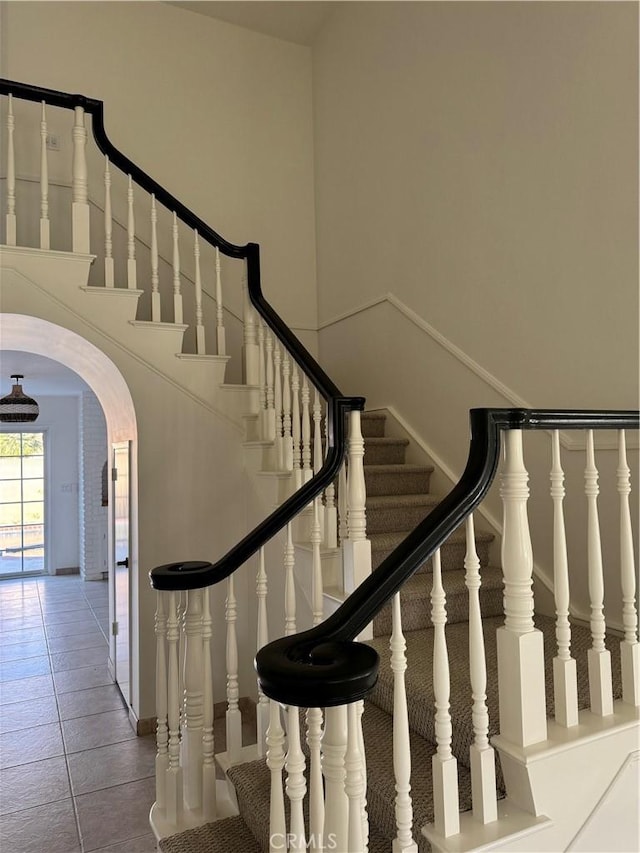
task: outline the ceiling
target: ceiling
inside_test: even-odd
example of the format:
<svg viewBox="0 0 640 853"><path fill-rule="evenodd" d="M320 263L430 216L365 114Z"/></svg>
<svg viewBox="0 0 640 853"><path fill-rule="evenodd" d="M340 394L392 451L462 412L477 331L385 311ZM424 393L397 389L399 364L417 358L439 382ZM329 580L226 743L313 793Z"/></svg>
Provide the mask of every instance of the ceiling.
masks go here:
<svg viewBox="0 0 640 853"><path fill-rule="evenodd" d="M171 5L217 19L268 35L307 46L311 45L323 24L337 4L336 0L248 0L222 0L218 2L180 0L180 2L170 2Z"/></svg>
<svg viewBox="0 0 640 853"><path fill-rule="evenodd" d="M25 394L36 399L40 396L63 396L78 395L90 388L76 373L57 361L31 353L8 350L1 350L0 355L0 397L10 393L12 383L11 374L21 374L25 377L22 381Z"/></svg>

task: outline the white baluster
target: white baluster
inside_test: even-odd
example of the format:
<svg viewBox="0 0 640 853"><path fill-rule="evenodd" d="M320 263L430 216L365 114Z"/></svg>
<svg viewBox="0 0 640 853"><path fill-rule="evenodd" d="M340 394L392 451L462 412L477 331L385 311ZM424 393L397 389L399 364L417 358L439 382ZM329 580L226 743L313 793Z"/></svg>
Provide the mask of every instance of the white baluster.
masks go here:
<svg viewBox="0 0 640 853"><path fill-rule="evenodd" d="M327 548L337 548L338 525L337 512L335 497L335 486L332 480L325 490L324 525L324 543ZM329 445L327 433L328 418L325 418L324 433L325 431L325 457L329 452Z"/></svg>
<svg viewBox="0 0 640 853"><path fill-rule="evenodd" d="M358 712L358 702L347 705L347 747L345 757L345 789L348 799L348 850L357 853L364 850L363 825L362 819L365 789L365 779L363 773L363 757L360 751L360 716ZM415 846L413 850L418 851Z"/></svg>
<svg viewBox="0 0 640 853"><path fill-rule="evenodd" d="M178 647L179 628L177 608L177 594L172 591L169 595L169 606L167 624L168 662L168 720L169 734L168 745L169 763L166 779L166 817L172 824L177 825L181 822L183 813L183 773L180 763L180 711L182 698L179 693L179 670Z"/></svg>
<svg viewBox="0 0 640 853"><path fill-rule="evenodd" d="M239 763L242 746L242 720L239 705L238 658L237 632L236 630L237 612L233 573L228 578L228 587L225 612L227 630L226 639L227 693L226 732L227 755L230 764Z"/></svg>
<svg viewBox="0 0 640 853"><path fill-rule="evenodd" d="M15 173L15 149L14 144L15 118L13 112L13 99L10 93L8 99L7 130L8 135L7 142L7 200L6 223L6 240L8 246L16 246L16 196Z"/></svg>
<svg viewBox="0 0 640 853"><path fill-rule="evenodd" d="M621 660L623 695L623 702L636 706L640 705L640 648L637 637L638 618L635 600L636 586L636 578L631 518L629 505L630 483L630 471L627 461L625 433L622 429L619 433L619 456L617 472L617 486L619 494L620 520L621 588L622 586L624 639L621 644Z"/></svg>
<svg viewBox="0 0 640 853"><path fill-rule="evenodd" d="M300 409L300 382L297 366L293 362L291 380L292 396L292 446L293 460L294 486L296 490L300 488L302 484L301 451L301 432Z"/></svg>
<svg viewBox="0 0 640 853"><path fill-rule="evenodd" d="M301 437L302 445L302 472L303 482L307 482L312 477L311 458L311 428L310 405L310 393L308 380L306 374L303 373L302 390L301 389L302 412Z"/></svg>
<svg viewBox="0 0 640 853"><path fill-rule="evenodd" d="M265 416L262 433L263 439L267 441L276 441L276 424L274 390L274 343L273 336L269 329L265 327Z"/></svg>
<svg viewBox="0 0 640 853"><path fill-rule="evenodd" d="M325 725L322 746L322 765L325 782L325 818L323 840L326 850L348 851L349 800L345 790L345 759L347 744L347 706L328 707L325 711Z"/></svg>
<svg viewBox="0 0 640 853"><path fill-rule="evenodd" d="M500 490L503 506L502 562L505 588L504 593L505 625L497 630L500 723L502 736L521 747L547 739L543 642L542 634L533 626L533 603L532 582L533 558L527 513L528 487L528 475L524 465L521 430L507 430L504 435L505 457Z"/></svg>
<svg viewBox="0 0 640 853"><path fill-rule="evenodd" d="M393 762L396 794L395 805L395 813L397 833L392 846L393 853L417 853L417 846L412 837L413 815L410 780L411 776L411 752L405 682L406 660L406 642L402 630L400 593L396 593L392 601L392 633L390 639L391 665L394 681L393 737Z"/></svg>
<svg viewBox="0 0 640 853"><path fill-rule="evenodd" d="M371 574L371 543L366 537L366 493L363 462L364 456L364 442L361 430L361 417L359 411L353 411L349 413L347 507L347 521L348 537L344 545L344 587L346 592L351 592L367 577Z"/></svg>
<svg viewBox="0 0 640 853"><path fill-rule="evenodd" d="M322 539L320 519L320 515L322 508L320 497L318 496L313 500L312 509L312 516L310 540L312 549L312 602L313 626L320 624L323 620L324 616L323 609L323 579L321 557L321 547Z"/></svg>
<svg viewBox="0 0 640 853"><path fill-rule="evenodd" d="M200 809L202 802L203 754L203 628L202 589L192 589L187 592L187 605L184 619L185 653L184 685L185 689L185 720L182 727L182 763L184 774L184 787L185 805L192 810Z"/></svg>
<svg viewBox="0 0 640 853"><path fill-rule="evenodd" d="M256 584L256 591L258 604L257 625L257 651L268 643L267 595L268 591L265 563L264 548L259 550L259 563ZM257 750L260 757L265 756L266 740L266 735L269 723L269 701L258 685L258 701L256 709L257 741Z"/></svg>
<svg viewBox="0 0 640 853"><path fill-rule="evenodd" d="M593 431L587 430L587 458L585 470L585 492L588 508L588 539L587 546L588 580L591 612L590 621L592 646L588 653L588 664L591 710L595 715L604 716L613 713L613 703L610 653L605 647L605 636L606 628L603 610L604 598L604 583L597 499L599 493L598 474L595 462Z"/></svg>
<svg viewBox="0 0 640 853"><path fill-rule="evenodd" d="M495 760L494 751L488 741L489 719L486 697L486 661L479 592L481 584L480 563L476 549L473 515L468 515L466 522L465 582L469 593L469 645L470 679L472 694L472 719L474 734L474 741L470 748L470 756L473 812L475 819L484 824L497 820Z"/></svg>
<svg viewBox="0 0 640 853"><path fill-rule="evenodd" d="M363 849L364 853L368 853L369 835L369 822L368 818L366 794L367 786L367 776L366 755L362 723L362 718L364 711L364 701L360 700L356 703L358 716L358 732L360 747L360 751L362 766L362 775L364 783L364 791L362 803L362 827Z"/></svg>
<svg viewBox="0 0 640 853"><path fill-rule="evenodd" d="M198 232L194 228L194 251L195 273L195 314L196 336L196 354L201 355L206 354L205 335L205 329L203 323L202 292L202 284L200 262L200 249Z"/></svg>
<svg viewBox="0 0 640 853"><path fill-rule="evenodd" d="M281 369L281 355L279 343L276 339L274 342L274 397L275 419L275 434L276 464L277 470L283 470L284 464L283 436L282 429L282 392Z"/></svg>
<svg viewBox="0 0 640 853"><path fill-rule="evenodd" d="M436 831L447 837L459 833L459 807L457 761L451 750L452 727L449 710L450 678L445 629L447 619L446 612L446 597L442 586L440 553L437 549L432 560L433 583L431 594L432 611L431 618L434 628L433 679L436 712L435 717L435 733L437 745L437 751L432 760L434 800L434 823Z"/></svg>
<svg viewBox="0 0 640 853"><path fill-rule="evenodd" d="M348 537L347 517L348 511L347 474L346 460L341 466L339 471L338 480L338 530L339 540L341 544L345 542Z"/></svg>
<svg viewBox="0 0 640 853"><path fill-rule="evenodd" d="M151 261L151 318L152 322L161 322L161 303L159 289L159 262L157 232L157 211L155 195L151 194L151 251L150 255Z"/></svg>
<svg viewBox="0 0 640 853"><path fill-rule="evenodd" d="M210 605L210 587L203 589L203 606L202 629L203 651L203 725L202 748L202 817L208 821L215 820L217 813L216 786L216 771L214 755L214 717L212 671L212 653L211 649L212 635L212 621Z"/></svg>
<svg viewBox="0 0 640 853"><path fill-rule="evenodd" d="M40 237L40 249L50 249L50 232L49 213L48 190L48 170L46 104L42 100L41 125L41 160L40 183L41 196Z"/></svg>
<svg viewBox="0 0 640 853"><path fill-rule="evenodd" d="M156 595L157 606L155 618L156 648L156 716L157 720L156 739L157 750L155 764L156 786L156 806L163 812L166 808L166 778L169 761L168 745L169 733L167 722L167 668L166 649L167 619L164 607L166 593L158 591Z"/></svg>
<svg viewBox="0 0 640 853"><path fill-rule="evenodd" d="M286 529L286 540L284 556L285 590L285 637L296 633L296 606L295 583L294 575L295 561L294 550L292 538L292 527L290 522Z"/></svg>
<svg viewBox="0 0 640 853"><path fill-rule="evenodd" d="M312 411L313 425L313 468L314 474L317 474L321 468L323 463L322 438L322 433L321 429L322 421L322 410L319 392L315 389Z"/></svg>
<svg viewBox="0 0 640 853"><path fill-rule="evenodd" d="M293 471L293 445L292 428L291 405L291 362L288 353L284 349L282 362L283 378L282 388L283 396L283 469L287 471Z"/></svg>
<svg viewBox="0 0 640 853"><path fill-rule="evenodd" d="M222 294L221 265L219 248L216 246L215 257L216 283L216 334L217 354L221 356L226 355L226 335L224 323L223 298Z"/></svg>
<svg viewBox="0 0 640 853"><path fill-rule="evenodd" d="M324 848L322 839L324 826L325 809L324 802L324 789L322 775L322 765L321 754L323 714L320 708L309 708L306 713L306 725L307 729L306 738L309 749L309 837L313 844L311 849L321 852Z"/></svg>
<svg viewBox="0 0 640 853"><path fill-rule="evenodd" d="M88 194L88 177L86 157L86 150L87 136L84 111L82 107L76 107L74 111L74 122L72 134L73 146L72 171L72 252L88 254L90 250L90 232Z"/></svg>
<svg viewBox="0 0 640 853"><path fill-rule="evenodd" d="M112 206L111 189L112 183L109 160L108 156L105 156L105 162L104 183L105 191L104 214L105 244L105 286L110 288L114 287L114 265L113 252L112 229L113 224L112 217Z"/></svg>
<svg viewBox="0 0 640 853"><path fill-rule="evenodd" d="M559 431L555 430L552 434L552 467L550 476L551 484L550 492L554 508L554 590L556 610L556 627L557 653L553 661L555 717L557 724L567 727L578 725L577 677L576 664L570 653L571 631L569 620L569 604L570 600L568 562L563 504L565 494L563 469L561 464Z"/></svg>
<svg viewBox="0 0 640 853"><path fill-rule="evenodd" d="M184 619L186 611L186 591L177 592L177 607L179 638L178 639L178 654L179 666L178 677L180 704L179 710L180 716L180 725L184 725L185 705L184 674L186 666L185 644L186 640L184 630Z"/></svg>
<svg viewBox="0 0 640 853"><path fill-rule="evenodd" d="M172 228L173 248L172 267L173 265L173 291L174 313L174 323L179 324L183 324L183 302L181 290L181 277L178 221L176 213L174 211Z"/></svg>
<svg viewBox="0 0 640 853"><path fill-rule="evenodd" d="M127 201L127 281L128 289L137 289L137 268L135 254L135 228L134 195L132 177L129 174L128 178Z"/></svg>
<svg viewBox="0 0 640 853"><path fill-rule="evenodd" d="M270 771L271 780L270 795L270 823L269 827L270 845L270 853L283 853L286 848L286 824L282 778L282 773L285 761L284 744L285 737L280 718L280 705L276 702L270 699L270 720L267 735L267 765Z"/></svg>
<svg viewBox="0 0 640 853"><path fill-rule="evenodd" d="M257 386L259 382L259 374L256 325L256 314L250 300L248 290L246 265L243 274L243 283L244 305L243 317L244 321L244 380L247 385Z"/></svg>
<svg viewBox="0 0 640 853"><path fill-rule="evenodd" d="M262 318L258 318L257 330L259 369L259 432L260 438L264 438L264 428L266 415L267 401L266 376L265 329L265 325Z"/></svg>
<svg viewBox="0 0 640 853"><path fill-rule="evenodd" d="M287 773L286 784L286 792L290 801L290 822L289 833L290 851L300 853L306 850L306 841L303 808L303 803L307 788L304 774L305 768L305 757L301 749L300 734L299 709L290 705L287 710L288 722L287 730L288 736L288 748L285 763L285 768Z"/></svg>

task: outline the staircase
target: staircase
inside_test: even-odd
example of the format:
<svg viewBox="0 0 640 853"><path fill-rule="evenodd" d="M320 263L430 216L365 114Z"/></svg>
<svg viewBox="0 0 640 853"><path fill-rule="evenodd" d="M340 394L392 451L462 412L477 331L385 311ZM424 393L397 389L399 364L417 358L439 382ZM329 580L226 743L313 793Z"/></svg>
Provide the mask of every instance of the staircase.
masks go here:
<svg viewBox="0 0 640 853"><path fill-rule="evenodd" d="M150 573L158 604L155 616L157 737L156 800L149 819L164 852L325 849L349 853L368 851L588 849L615 813L617 838L633 837L640 673L630 488L625 432L639 428L638 413L473 409L468 467L448 496L431 494L431 467L405 463L407 441L385 436L385 415L363 412L363 399L343 396L262 296L258 247L230 245L112 146L103 130L101 102L0 80L0 92L74 112L69 251L51 250L46 181L42 181L39 248L20 238L13 143L15 122L9 97L7 195L3 257L6 291L18 325L27 315L69 331L113 361L133 391L153 382L178 389L203 419L209 413L234 427L224 447L235 454L243 429L246 477L269 514L215 563L187 560L159 565ZM590 589L590 625L572 620L564 514L563 434L572 430L585 435L584 497L588 506L585 581ZM554 607L534 614L533 557L527 515L529 473L524 466L523 439L531 429L550 433L551 471L533 471L551 497ZM596 431L618 431L615 493L619 522L619 581L623 597L623 631L611 632L605 621ZM106 159L99 249L90 226L97 206L87 192L85 109L92 114L95 140ZM500 486L503 514L500 567L496 565L494 535L474 526L501 459ZM243 743L241 689L247 646L257 650L255 744ZM222 669L226 699L226 750L213 743L214 699ZM236 571L248 564L255 573L255 595L239 601ZM123 171L120 223L111 213L115 167ZM147 232L139 234L140 202L134 203L133 185L143 190ZM42 175L46 175L46 118L42 105ZM227 280L242 310L227 310ZM203 268L213 272L214 292L203 289ZM256 647L241 633L247 623L255 624ZM149 427L138 445L151 459ZM160 207L173 219L163 238ZM240 381L227 385L228 366ZM598 766L599 774L584 774L584 766ZM117 227L123 252L114 250ZM310 619L299 606L306 595Z"/></svg>

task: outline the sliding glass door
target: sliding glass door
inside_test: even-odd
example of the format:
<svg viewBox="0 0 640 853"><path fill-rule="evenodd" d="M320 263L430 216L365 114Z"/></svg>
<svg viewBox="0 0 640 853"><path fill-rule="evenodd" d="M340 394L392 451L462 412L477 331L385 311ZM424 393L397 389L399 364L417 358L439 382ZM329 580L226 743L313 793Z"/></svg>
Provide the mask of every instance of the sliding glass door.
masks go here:
<svg viewBox="0 0 640 853"><path fill-rule="evenodd" d="M16 432L0 432L0 576L19 575L30 573L42 573L45 569L45 444L43 431L20 431Z"/></svg>

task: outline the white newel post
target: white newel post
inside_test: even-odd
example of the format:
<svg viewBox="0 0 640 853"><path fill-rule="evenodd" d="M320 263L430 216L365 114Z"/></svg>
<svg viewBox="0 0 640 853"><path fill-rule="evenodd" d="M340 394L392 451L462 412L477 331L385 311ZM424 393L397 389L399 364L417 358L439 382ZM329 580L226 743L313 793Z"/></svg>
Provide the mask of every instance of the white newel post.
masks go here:
<svg viewBox="0 0 640 853"><path fill-rule="evenodd" d="M446 609L446 598L442 584L440 550L433 555L432 564L433 579L431 597L432 610L431 617L434 629L433 676L435 707L435 731L437 746L437 752L432 758L434 806L434 824L436 831L445 837L457 834L459 830L459 805L457 761L451 750L452 728L450 713L450 675L445 630L447 618Z"/></svg>
<svg viewBox="0 0 640 853"><path fill-rule="evenodd" d="M196 354L201 355L206 354L205 331L203 320L202 293L202 285L200 261L200 249L198 232L194 229L194 249L195 271L195 313L196 335Z"/></svg>
<svg viewBox="0 0 640 853"><path fill-rule="evenodd" d="M166 808L166 777L169 764L169 756L168 749L169 735L167 715L168 711L167 702L167 663L166 652L167 630L167 619L165 611L165 593L159 590L156 594L157 608L155 618L156 644L156 714L157 721L156 738L157 750L155 764L156 788L156 804L159 810L164 812Z"/></svg>
<svg viewBox="0 0 640 853"><path fill-rule="evenodd" d="M554 513L554 590L556 610L556 628L557 654L554 658L553 667L555 718L557 723L565 727L578 725L577 677L576 662L571 656L570 650L571 638L571 629L569 621L569 607L570 599L568 562L563 502L565 496L564 473L561 464L559 430L552 432L552 465L550 477L551 483L550 493L553 501Z"/></svg>
<svg viewBox="0 0 640 853"><path fill-rule="evenodd" d="M87 134L85 124L85 116L83 107L76 107L74 111L74 123L72 133L73 148L72 165L72 251L76 253L90 254L90 214L88 200L88 177L86 155Z"/></svg>
<svg viewBox="0 0 640 853"><path fill-rule="evenodd" d="M293 853L304 853L306 849L306 839L303 806L304 799L307 789L305 777L305 757L301 747L299 711L298 707L288 706L287 710L288 724L287 728L288 746L285 762L286 776L286 792L290 802L289 850Z"/></svg>
<svg viewBox="0 0 640 853"><path fill-rule="evenodd" d="M137 270L135 254L135 221L133 184L131 174L128 177L127 202L127 284L128 289L137 289Z"/></svg>
<svg viewBox="0 0 640 853"><path fill-rule="evenodd" d="M585 473L585 492L588 508L588 527L587 546L588 580L591 613L590 622L592 646L587 655L588 665L591 712L603 717L613 713L613 701L611 671L611 654L605 647L605 639L606 627L603 610L604 602L604 582L599 520L597 504L597 498L599 494L598 473L595 463L593 430L587 430L587 451Z"/></svg>
<svg viewBox="0 0 640 853"><path fill-rule="evenodd" d="M347 472L346 463L344 460L338 473L338 536L340 544L344 543L348 537L347 518L348 505L347 484Z"/></svg>
<svg viewBox="0 0 640 853"><path fill-rule="evenodd" d="M215 820L217 813L216 788L216 774L213 725L214 718L212 672L212 621L210 605L210 587L203 589L203 608L202 629L203 651L203 705L202 768L202 817L208 821Z"/></svg>
<svg viewBox="0 0 640 853"><path fill-rule="evenodd" d="M257 622L257 651L268 643L268 629L267 606L268 583L265 564L264 547L259 550L258 569L256 583L256 590L258 607ZM258 684L258 700L256 711L257 739L256 737L258 756L263 758L266 753L266 736L269 723L269 700L264 694Z"/></svg>
<svg viewBox="0 0 640 853"><path fill-rule="evenodd" d="M630 483L630 471L627 461L625 431L619 430L619 455L617 477L620 507L620 532L621 578L623 605L624 640L621 644L621 660L623 695L623 702L636 706L640 705L640 647L637 637L638 620L635 597L636 593L636 578L631 518L629 505Z"/></svg>
<svg viewBox="0 0 640 853"><path fill-rule="evenodd" d="M396 789L395 812L397 834L393 841L392 847L393 853L417 853L417 846L412 835L413 819L413 811L411 794L411 753L405 679L405 672L407 667L406 654L406 643L402 628L400 593L396 593L392 601L392 632L390 640L391 664L394 682L393 735L393 763Z"/></svg>
<svg viewBox="0 0 640 853"><path fill-rule="evenodd" d="M202 804L203 730L203 627L202 589L192 589L187 592L187 600L184 618L185 650L184 682L185 700L185 711L182 726L182 741L181 745L185 804L188 809L199 810Z"/></svg>
<svg viewBox="0 0 640 853"><path fill-rule="evenodd" d="M173 276L174 323L179 324L183 324L183 301L181 291L181 274L180 261L178 219L175 211L173 215L172 232L173 252L172 256Z"/></svg>
<svg viewBox="0 0 640 853"><path fill-rule="evenodd" d="M352 410L349 415L347 501L347 521L348 537L344 544L344 591L350 593L367 577L371 574L371 543L366 537L366 493L364 473L364 442L361 430L361 412ZM363 639L368 639L367 635L363 634Z"/></svg>
<svg viewBox="0 0 640 853"><path fill-rule="evenodd" d="M227 754L230 766L239 762L242 746L242 722L239 704L238 657L237 630L236 632L237 612L233 573L228 578L228 584L225 614L227 630L226 639L227 693L226 732Z"/></svg>
<svg viewBox="0 0 640 853"><path fill-rule="evenodd" d="M474 733L474 740L470 748L470 756L473 816L476 820L484 824L497 820L495 753L488 740L489 718L486 697L486 659L479 593L481 585L480 564L476 548L473 515L468 515L466 523L465 583L469 593L469 653L470 679L472 694L472 721Z"/></svg>
<svg viewBox="0 0 640 853"><path fill-rule="evenodd" d="M349 801L345 788L346 771L345 766L345 758L347 746L347 706L328 707L325 711L325 725L322 746L322 764L325 783L325 819L323 840L326 850L332 849L341 853L348 851Z"/></svg>
<svg viewBox="0 0 640 853"><path fill-rule="evenodd" d="M217 354L221 356L226 355L226 333L224 323L224 317L222 287L220 251L216 246L215 255L216 287L216 334Z"/></svg>
<svg viewBox="0 0 640 853"><path fill-rule="evenodd" d="M42 101L41 122L41 160L40 183L41 196L40 235L40 249L50 249L50 232L49 213L48 190L48 168L47 145L47 133L46 106L44 101Z"/></svg>
<svg viewBox="0 0 640 853"><path fill-rule="evenodd" d="M243 348L244 364L244 378L245 384L255 386L259 385L259 371L257 337L256 322L256 314L249 297L246 268L243 274L243 283L244 305L243 317L244 321L244 344Z"/></svg>
<svg viewBox="0 0 640 853"><path fill-rule="evenodd" d="M270 853L283 853L286 849L286 823L282 777L285 760L284 743L285 737L280 718L280 706L275 700L270 700L270 714L269 727L267 733L267 765L270 771L270 823L269 827L270 839Z"/></svg>
<svg viewBox="0 0 640 853"><path fill-rule="evenodd" d="M528 475L524 463L521 430L505 430L505 456L500 492L503 503L503 535L501 552L505 589L504 593L505 625L497 630L499 698L501 734L509 741L522 747L545 740L547 736L543 645L543 634L534 628L532 583L533 557L527 511L527 503L529 494Z"/></svg>
<svg viewBox="0 0 640 853"><path fill-rule="evenodd" d="M150 250L151 272L151 318L152 322L161 322L161 305L159 287L159 260L157 230L157 209L155 195L151 194L151 201L150 217L151 223L151 246Z"/></svg>
<svg viewBox="0 0 640 853"><path fill-rule="evenodd" d="M105 186L104 218L105 240L105 286L112 288L115 284L112 231L113 224L112 217L112 207L111 190L112 182L110 169L109 158L105 156L104 188Z"/></svg>
<svg viewBox="0 0 640 853"><path fill-rule="evenodd" d="M180 716L181 704L178 649L179 627L177 603L177 593L172 591L169 595L169 606L167 624L168 664L168 719L169 737L168 744L169 764L166 777L166 817L171 824L176 825L181 824L183 813L183 772L180 763Z"/></svg>
<svg viewBox="0 0 640 853"><path fill-rule="evenodd" d="M336 502L335 486L334 481L331 481L325 490L324 527L324 543L327 548L337 548L338 540L338 520ZM325 458L329 452L329 445L327 433L328 422L328 418L325 418L324 432L325 436Z"/></svg>
<svg viewBox="0 0 640 853"><path fill-rule="evenodd" d="M7 128L7 198L6 221L6 240L8 246L16 246L16 196L15 173L15 149L14 144L15 118L13 112L13 102L12 95L8 94L8 101Z"/></svg>

